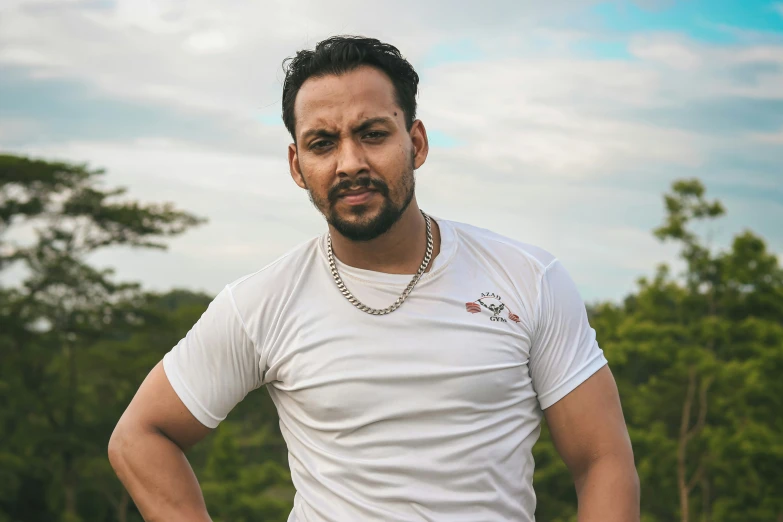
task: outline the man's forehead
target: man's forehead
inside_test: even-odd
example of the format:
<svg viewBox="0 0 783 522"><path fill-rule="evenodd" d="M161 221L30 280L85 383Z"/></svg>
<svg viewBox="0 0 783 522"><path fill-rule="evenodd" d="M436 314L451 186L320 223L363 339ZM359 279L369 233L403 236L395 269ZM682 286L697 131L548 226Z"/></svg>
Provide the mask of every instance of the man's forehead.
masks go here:
<svg viewBox="0 0 783 522"><path fill-rule="evenodd" d="M340 75L329 75L309 79L305 82L297 95L294 110L297 127L320 127L350 125L369 118L382 117L394 118L395 114L399 112L392 82L385 74L372 67L361 67Z"/></svg>

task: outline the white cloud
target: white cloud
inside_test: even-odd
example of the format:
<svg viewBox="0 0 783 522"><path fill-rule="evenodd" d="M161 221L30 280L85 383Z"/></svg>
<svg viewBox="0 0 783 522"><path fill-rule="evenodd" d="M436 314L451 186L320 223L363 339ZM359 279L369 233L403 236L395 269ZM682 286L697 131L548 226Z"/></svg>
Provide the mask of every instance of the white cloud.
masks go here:
<svg viewBox="0 0 783 522"><path fill-rule="evenodd" d="M692 70L698 68L702 63L701 57L689 46L684 43L673 41L662 41L658 38L657 41L647 42L636 41L631 45L630 50L633 55L639 58L650 61L660 63L671 68L683 70Z"/></svg>
<svg viewBox="0 0 783 522"><path fill-rule="evenodd" d="M783 129L775 133L756 133L751 135L751 139L758 142L762 143L771 144L778 144L783 145Z"/></svg>
<svg viewBox="0 0 783 522"><path fill-rule="evenodd" d="M567 30L545 23L554 16L576 11L591 1L503 2L452 10L445 2L378 4L370 13L356 1L343 2L341 10L310 0L294 2L235 2L219 8L205 0L189 2L117 0L112 8L91 9L75 2L54 9L52 2L36 8L36 2L17 3L0 17L0 62L27 66L37 71L81 80L115 96L248 117L257 107L280 103L281 59L329 34L354 32L376 35L397 44L416 64L434 44L458 40L472 40L496 65L484 71L496 82L520 64L509 57L525 60L531 67L524 70L526 82L538 82L548 96L568 102L568 95L576 89L611 89L615 103L650 100L645 94L655 93L653 103L664 93L655 91L656 82L671 81L673 74L663 80L660 73L669 67L698 73L696 78L710 85L728 64L753 60L783 64L783 46L759 45L721 51L706 49L671 35L650 35L633 39L629 50L642 61L634 64L602 63L580 60L563 54L573 43L590 36L590 32ZM758 86L759 93L774 93L779 80L771 77ZM540 40L556 46L546 50L534 44ZM677 87L699 90L691 81ZM437 24L427 22L426 14L433 14ZM410 7L423 16L409 16ZM640 92L643 83L654 83Z"/></svg>
<svg viewBox="0 0 783 522"><path fill-rule="evenodd" d="M422 115L432 128L438 128L455 135L467 145L452 153L468 164L491 164L495 170L506 172L536 172L543 175L574 179L606 176L642 163L672 164L692 167L701 164L706 146L701 136L674 128L656 127L623 114L635 109L666 105L660 91L661 76L640 66L629 63L609 63L583 61L519 59L495 63L476 63L467 68L458 63L442 67L430 75L421 97Z"/></svg>
<svg viewBox="0 0 783 522"><path fill-rule="evenodd" d="M18 143L27 139L33 138L40 130L42 126L41 123L31 119L26 119L6 117L0 120L0 143Z"/></svg>
<svg viewBox="0 0 783 522"><path fill-rule="evenodd" d="M185 47L196 54L210 54L225 53L235 47L236 43L234 39L228 36L225 32L217 30L209 30L192 33L185 41Z"/></svg>
<svg viewBox="0 0 783 522"><path fill-rule="evenodd" d="M409 54L416 55L442 36L442 31L432 27L426 29L410 14L411 0L396 5L380 4L368 12L364 3L344 2L341 9L315 1L285 2L233 2L228 6L219 6L205 0L184 3L172 0L149 1L117 0L111 8L92 9L76 2L71 5L34 2L19 2L6 9L0 20L0 62L24 65L53 74L85 81L113 95L246 115L249 108L279 99L280 64L283 58L331 33L353 32L381 34L403 43ZM440 27L447 27L449 18L459 25L465 10L446 9L439 15Z"/></svg>

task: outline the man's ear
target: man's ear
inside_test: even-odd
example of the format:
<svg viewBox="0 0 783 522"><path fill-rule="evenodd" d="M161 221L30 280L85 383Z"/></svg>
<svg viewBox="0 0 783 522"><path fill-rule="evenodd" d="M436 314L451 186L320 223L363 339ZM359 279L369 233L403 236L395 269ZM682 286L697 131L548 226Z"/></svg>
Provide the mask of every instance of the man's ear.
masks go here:
<svg viewBox="0 0 783 522"><path fill-rule="evenodd" d="M427 133L423 123L421 120L415 120L411 128L410 133L414 154L414 169L418 169L423 165L427 158L429 149Z"/></svg>
<svg viewBox="0 0 783 522"><path fill-rule="evenodd" d="M300 188L307 189L307 186L301 171L298 155L298 150L295 143L291 143L288 148L288 154L289 168L291 176L294 181Z"/></svg>

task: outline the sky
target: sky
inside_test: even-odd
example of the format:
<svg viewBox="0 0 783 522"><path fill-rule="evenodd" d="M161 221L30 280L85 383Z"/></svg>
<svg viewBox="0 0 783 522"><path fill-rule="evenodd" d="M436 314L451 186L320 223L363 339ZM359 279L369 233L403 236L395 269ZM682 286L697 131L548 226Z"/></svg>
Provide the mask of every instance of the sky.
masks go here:
<svg viewBox="0 0 783 522"><path fill-rule="evenodd" d="M289 175L285 149L291 140L281 121L282 60L332 34L356 34L375 37L396 45L421 75L418 114L428 129L431 149L427 162L416 174L419 206L436 217L474 224L549 250L568 268L586 301L620 300L660 262L676 262L676 249L655 239L651 232L664 219L662 195L675 179L698 177L727 208L727 216L706 230L716 248L726 247L734 235L748 228L763 236L773 251L783 253L783 3L766 0L639 0L635 2L496 0L473 2L398 0L394 2L203 0L4 0L0 3L0 151L105 168L104 185L127 187L131 197L146 201L171 201L209 221L172 240L166 253L114 248L94 255L93 263L116 268L118 279L141 281L149 289L191 288L214 295L226 284L265 265L326 229L323 219Z"/></svg>

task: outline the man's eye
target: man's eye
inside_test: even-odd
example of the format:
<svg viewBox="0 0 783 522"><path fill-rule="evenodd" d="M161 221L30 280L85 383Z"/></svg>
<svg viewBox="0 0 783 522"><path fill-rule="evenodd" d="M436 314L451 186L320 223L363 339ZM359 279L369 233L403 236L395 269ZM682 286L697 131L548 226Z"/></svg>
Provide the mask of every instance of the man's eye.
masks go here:
<svg viewBox="0 0 783 522"><path fill-rule="evenodd" d="M312 149L322 149L328 147L331 143L330 141L326 140L320 140L311 144L310 147Z"/></svg>
<svg viewBox="0 0 783 522"><path fill-rule="evenodd" d="M386 136L386 133L382 131L372 131L365 134L363 138L370 139L378 139L382 138Z"/></svg>

